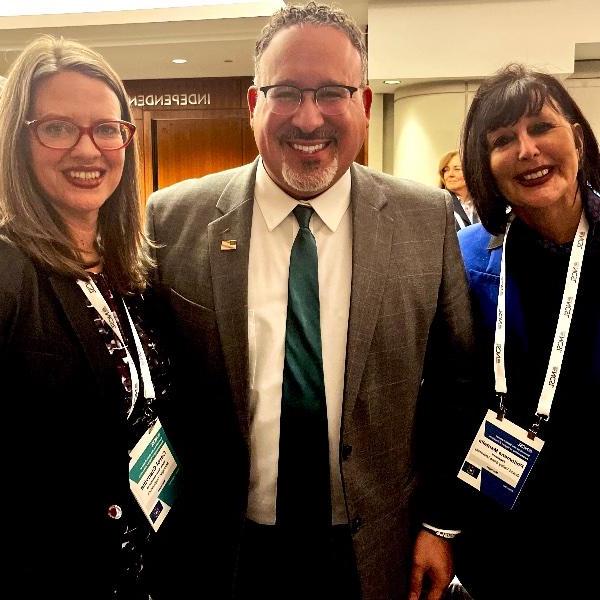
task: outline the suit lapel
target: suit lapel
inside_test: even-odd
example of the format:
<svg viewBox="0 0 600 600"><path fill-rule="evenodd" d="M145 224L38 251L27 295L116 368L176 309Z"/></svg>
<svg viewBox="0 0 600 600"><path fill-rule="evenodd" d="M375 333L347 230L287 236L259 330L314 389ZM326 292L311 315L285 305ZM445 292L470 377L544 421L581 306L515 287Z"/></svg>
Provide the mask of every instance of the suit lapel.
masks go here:
<svg viewBox="0 0 600 600"><path fill-rule="evenodd" d="M50 284L60 303L71 327L75 333L95 378L95 386L102 388L108 384L104 375L112 367L109 354L102 343L99 343L98 333L92 320L89 315L85 297L75 282L57 275L50 275L49 280Z"/></svg>
<svg viewBox="0 0 600 600"><path fill-rule="evenodd" d="M393 237L393 219L385 208L387 204L387 199L376 183L366 171L354 164L351 169L352 179L351 201L353 225L353 263L346 363L344 398L344 414L351 415L355 404L370 347L374 333L380 306L387 277Z"/></svg>
<svg viewBox="0 0 600 600"><path fill-rule="evenodd" d="M247 405L248 387L248 299L248 264L255 181L257 160L233 178L223 192L217 204L217 209L224 215L210 223L208 227L209 252L215 308L221 344L237 416L242 433L247 439L249 430ZM234 245L235 249L223 249ZM223 245L224 240L232 243Z"/></svg>

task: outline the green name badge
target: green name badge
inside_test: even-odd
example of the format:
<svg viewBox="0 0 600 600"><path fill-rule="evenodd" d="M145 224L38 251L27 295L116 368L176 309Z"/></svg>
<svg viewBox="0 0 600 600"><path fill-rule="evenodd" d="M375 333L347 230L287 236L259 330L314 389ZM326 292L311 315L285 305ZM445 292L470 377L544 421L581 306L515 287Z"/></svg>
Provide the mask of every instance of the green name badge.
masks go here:
<svg viewBox="0 0 600 600"><path fill-rule="evenodd" d="M151 428L146 431L130 453L129 474L130 488L139 505L150 523L154 531L158 531L172 507L175 500L178 480L180 469L171 445L158 418Z"/></svg>

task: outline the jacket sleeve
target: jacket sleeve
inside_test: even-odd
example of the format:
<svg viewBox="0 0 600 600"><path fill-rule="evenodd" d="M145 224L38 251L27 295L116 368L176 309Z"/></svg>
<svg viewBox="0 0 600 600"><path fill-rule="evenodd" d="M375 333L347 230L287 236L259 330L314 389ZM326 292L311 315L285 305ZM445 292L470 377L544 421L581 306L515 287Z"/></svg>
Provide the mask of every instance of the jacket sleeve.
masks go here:
<svg viewBox="0 0 600 600"><path fill-rule="evenodd" d="M467 282L454 227L454 218L451 201L446 199L446 224L444 233L442 274L435 317L429 335L424 375L417 413L417 455L422 476L418 507L421 520L440 529L460 529L462 519L460 515L460 489L457 475L462 459L468 434L463 425L473 405L473 393L472 370L474 351L472 317Z"/></svg>
<svg viewBox="0 0 600 600"><path fill-rule="evenodd" d="M12 246L8 247L3 242L0 246L0 357L3 357L12 336L19 310L19 299L21 296L23 284L23 270L24 264L21 255L14 250ZM0 365L4 363L0 358Z"/></svg>

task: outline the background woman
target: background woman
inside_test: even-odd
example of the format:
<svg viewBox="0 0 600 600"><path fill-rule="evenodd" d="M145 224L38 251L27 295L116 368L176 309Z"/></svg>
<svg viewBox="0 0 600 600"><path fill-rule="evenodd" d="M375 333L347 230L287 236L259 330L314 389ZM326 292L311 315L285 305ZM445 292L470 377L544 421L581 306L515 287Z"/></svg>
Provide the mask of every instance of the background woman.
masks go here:
<svg viewBox="0 0 600 600"><path fill-rule="evenodd" d="M496 501L508 488L500 485L494 492L496 500L473 490L475 506L472 526L459 542L457 575L476 599L588 598L594 595L596 552L589 551L588 536L594 539L598 497L590 495L597 468L596 447L600 392L600 229L600 161L598 145L589 124L567 91L554 77L512 64L481 85L469 110L464 129L463 150L466 183L473 194L482 224L461 231L459 237L471 287L482 361L478 372L485 373L484 392L485 407L498 412L501 398L507 420L525 434L525 445L532 443L528 431L545 443L511 511ZM501 287L506 293L498 300Z"/></svg>
<svg viewBox="0 0 600 600"><path fill-rule="evenodd" d="M14 63L0 97L0 378L2 387L5 460L5 515L2 530L8 557L2 585L16 591L11 598L109 598L133 600L163 597L150 581L154 574L166 579L164 568L154 568L150 547L154 540L150 522L130 490L130 453L156 424L157 410L167 397L163 363L156 349L154 333L144 321L142 297L150 261L144 249L136 174L137 159L128 101L122 83L100 55L76 43L44 36L28 46ZM168 512L165 504L156 503L156 512Z"/></svg>
<svg viewBox="0 0 600 600"><path fill-rule="evenodd" d="M457 231L473 223L478 222L478 218L471 195L464 179L462 167L458 150L452 150L443 155L439 162L438 171L440 179L440 187L443 189L448 189L452 195L453 201L456 229Z"/></svg>

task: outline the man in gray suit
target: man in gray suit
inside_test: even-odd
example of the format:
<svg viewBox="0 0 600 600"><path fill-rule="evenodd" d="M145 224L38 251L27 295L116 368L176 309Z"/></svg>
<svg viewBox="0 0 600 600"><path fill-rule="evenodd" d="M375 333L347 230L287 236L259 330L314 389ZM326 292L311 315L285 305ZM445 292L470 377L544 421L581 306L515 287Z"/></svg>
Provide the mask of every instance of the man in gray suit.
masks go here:
<svg viewBox="0 0 600 600"><path fill-rule="evenodd" d="M375 172L353 162L364 141L373 94L366 84L366 52L361 32L343 11L311 3L305 7L287 6L271 18L256 45L255 84L247 91L251 121L260 155L251 165L180 183L151 195L148 210L149 234L158 242L156 284L172 318L178 391L186 417L174 422L181 437L181 460L187 474L188 536L211 547L214 563L205 576L224 577L224 587L210 597L273 598L416 599L421 592L430 600L439 600L452 576L449 539L456 532L449 501L440 484L455 477L452 453L442 442L446 420L457 402L457 385L471 340L467 290L455 235L452 205L446 192ZM421 395L426 358L445 393ZM297 278L306 275L315 285L311 298L306 281L297 289ZM305 347L317 324L316 350ZM420 447L428 476L421 479ZM424 417L423 435L417 436L417 419ZM323 464L326 469L326 485L320 485Z"/></svg>

